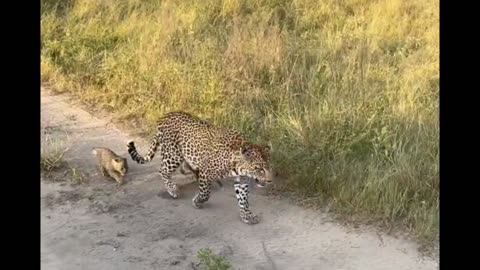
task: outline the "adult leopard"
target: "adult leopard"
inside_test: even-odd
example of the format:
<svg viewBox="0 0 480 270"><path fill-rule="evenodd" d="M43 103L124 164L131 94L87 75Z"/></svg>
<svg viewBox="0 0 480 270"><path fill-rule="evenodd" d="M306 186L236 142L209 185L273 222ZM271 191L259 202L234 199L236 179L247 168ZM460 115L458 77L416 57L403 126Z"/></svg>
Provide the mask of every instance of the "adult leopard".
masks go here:
<svg viewBox="0 0 480 270"><path fill-rule="evenodd" d="M133 141L128 143L128 152L133 160L141 164L151 161L158 149L161 154L162 162L160 172L167 191L173 198L177 198L177 185L171 181L171 174L185 161L194 172L199 184L199 191L192 200L193 207L200 208L209 199L211 182L234 175L234 188L240 211L240 217L243 222L249 224L258 224L258 217L249 209L248 194L248 183L242 180L242 176L253 178L258 186L263 187L272 183L273 174L270 165L270 156L271 146L259 145L248 142L242 134L235 130L219 128L202 119L185 112L170 112L163 116L159 121L147 154L143 156L139 155Z"/></svg>

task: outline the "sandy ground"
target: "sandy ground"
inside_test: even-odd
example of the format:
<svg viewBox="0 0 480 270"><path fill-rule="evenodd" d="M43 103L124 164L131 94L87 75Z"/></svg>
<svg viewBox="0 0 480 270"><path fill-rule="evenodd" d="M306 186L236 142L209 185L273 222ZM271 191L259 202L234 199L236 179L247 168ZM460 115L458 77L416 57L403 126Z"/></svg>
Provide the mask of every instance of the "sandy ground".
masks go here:
<svg viewBox="0 0 480 270"><path fill-rule="evenodd" d="M44 136L69 146L64 159L69 162L62 170L41 179L41 265L43 270L64 269L200 269L196 255L199 249L209 247L216 253L226 257L236 269L281 269L364 270L409 269L416 270L439 269L436 260L422 257L417 251L417 246L412 242L383 235L372 229L350 230L334 222L325 214L293 205L285 200L273 199L259 191L253 193L250 200L251 208L260 218L260 224L246 225L240 221L232 185L225 181L221 189L214 183L212 197L203 209L194 209L190 202L198 187L192 178L178 175L174 179L180 184L181 196L175 200L167 197L157 171L159 160L154 159L150 164L136 165L129 159L130 171L126 185L118 189L113 181L102 178L95 169L91 148L95 146L106 146L127 158L125 143L134 138L142 152L147 148L146 142L130 136L125 132L116 128L105 118L96 118L71 102L64 96L54 96L42 90L41 103L41 116Z"/></svg>

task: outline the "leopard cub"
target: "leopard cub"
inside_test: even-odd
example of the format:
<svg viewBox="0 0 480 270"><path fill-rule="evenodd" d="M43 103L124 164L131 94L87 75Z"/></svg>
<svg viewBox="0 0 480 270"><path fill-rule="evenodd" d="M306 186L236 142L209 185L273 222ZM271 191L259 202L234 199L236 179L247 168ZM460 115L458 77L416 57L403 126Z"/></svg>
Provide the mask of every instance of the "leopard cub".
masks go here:
<svg viewBox="0 0 480 270"><path fill-rule="evenodd" d="M121 186L124 182L124 177L128 170L128 166L126 158L119 156L111 150L107 148L100 147L96 147L92 149L92 154L96 156L97 160L97 164L98 168L104 177L111 177Z"/></svg>

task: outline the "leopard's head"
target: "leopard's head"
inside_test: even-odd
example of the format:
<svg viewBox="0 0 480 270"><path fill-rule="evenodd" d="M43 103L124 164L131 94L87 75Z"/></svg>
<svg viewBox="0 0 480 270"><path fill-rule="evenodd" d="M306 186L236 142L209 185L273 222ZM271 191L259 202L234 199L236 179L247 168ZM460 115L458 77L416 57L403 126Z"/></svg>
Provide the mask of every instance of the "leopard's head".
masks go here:
<svg viewBox="0 0 480 270"><path fill-rule="evenodd" d="M263 187L272 183L273 177L273 173L270 165L270 161L271 145L267 145L245 144L240 149L238 161L236 167L237 174L241 176L246 176L254 179L258 187Z"/></svg>

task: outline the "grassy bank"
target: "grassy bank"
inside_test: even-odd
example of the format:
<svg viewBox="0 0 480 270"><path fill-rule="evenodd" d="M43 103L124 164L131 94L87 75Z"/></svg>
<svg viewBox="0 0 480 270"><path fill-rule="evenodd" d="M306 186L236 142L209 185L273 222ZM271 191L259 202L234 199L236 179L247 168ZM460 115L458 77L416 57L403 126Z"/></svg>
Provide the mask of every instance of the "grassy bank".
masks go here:
<svg viewBox="0 0 480 270"><path fill-rule="evenodd" d="M439 209L439 3L435 0L326 0L322 1L302 0L202 0L163 1L151 0L42 0L41 29L41 82L50 84L58 91L68 91L86 103L112 111L119 119L140 121L145 130L152 130L157 117L170 110L186 110L219 124L239 129L256 141L270 140L274 147L274 165L289 178L287 188L301 196L315 198L319 204L331 203L334 212L402 225L423 240L434 239L438 233Z"/></svg>

